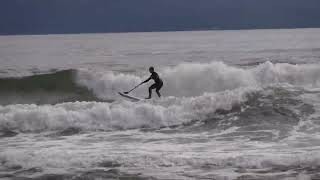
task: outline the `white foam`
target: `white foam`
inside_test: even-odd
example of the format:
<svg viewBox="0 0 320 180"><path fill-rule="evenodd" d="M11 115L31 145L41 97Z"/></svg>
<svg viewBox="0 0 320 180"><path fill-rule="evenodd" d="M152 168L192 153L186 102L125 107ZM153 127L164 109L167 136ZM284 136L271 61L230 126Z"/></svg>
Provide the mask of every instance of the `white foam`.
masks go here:
<svg viewBox="0 0 320 180"><path fill-rule="evenodd" d="M71 127L75 127L87 130L101 130L128 129L146 127L157 128L165 126L179 125L194 120L200 120L215 112L216 109L231 109L233 105L246 101L246 94L256 90L256 89L241 88L235 90L216 93L205 93L203 96L187 98L168 97L164 98L159 101L141 101L137 103L126 101L117 101L113 103L93 102L84 102L66 103L54 105L18 105L0 106L0 127L25 132L32 131L59 130Z"/></svg>
<svg viewBox="0 0 320 180"><path fill-rule="evenodd" d="M319 151L306 150L294 148L288 148L285 143L273 142L252 142L244 140L234 141L216 141L185 143L177 143L179 139L203 139L205 135L201 134L184 133L171 134L152 132L147 133L134 131L102 133L97 132L86 135L71 136L61 140L49 140L45 138L39 141L34 135L22 135L13 139L10 143L11 147L3 150L0 154L0 159L6 167L17 165L21 165L25 168L42 167L46 171L52 168L55 173L59 170L74 171L78 169L90 169L105 161L120 163L125 171L132 169L136 173L143 171L144 175L148 174L155 177L161 177L161 173L170 177L177 174L199 177L211 173L217 176L238 178L246 173L253 176L262 174L258 171L268 170L262 175L271 176L289 173L296 174L295 170L303 172L303 167L311 168L320 166ZM245 170L245 172L239 172L239 170ZM281 170L286 168L288 171ZM182 174L178 172L186 172Z"/></svg>
<svg viewBox="0 0 320 180"><path fill-rule="evenodd" d="M85 86L90 90L94 92L99 98L106 99L113 99L117 96L119 91L126 91L133 87L142 82L141 78L137 76L124 74L117 74L110 72L105 73L101 72L93 72L88 70L82 69L78 71L76 81L81 85Z"/></svg>
<svg viewBox="0 0 320 180"><path fill-rule="evenodd" d="M246 101L246 94L258 90L262 87L277 83L282 83L315 87L320 85L320 67L318 64L308 65L274 64L267 62L251 69L245 69L229 66L220 62L214 62L207 64L182 64L172 68L167 68L160 71L165 83L164 89L162 91L165 96L161 99L148 101L143 101L136 103L118 100L112 103L92 102L84 102L66 103L54 105L18 105L0 106L0 128L16 129L23 132L28 131L58 130L70 127L78 127L82 129L97 130L127 129L145 127L157 128L165 126L179 125L194 120L201 120L208 117L218 109L229 109L235 104ZM120 73L116 74L111 72L105 73L93 72L86 70L80 70L77 77L77 82L88 87L98 96L105 99L118 97L117 92L121 90L127 90L144 80L141 76L124 74ZM147 92L147 85L138 89L134 92L141 96Z"/></svg>
<svg viewBox="0 0 320 180"><path fill-rule="evenodd" d="M251 70L253 74L256 78L257 82L262 85L267 85L277 83L285 83L297 86L301 86L318 87L320 86L320 64L305 64L295 65L284 63L273 64L270 62L266 62L262 64Z"/></svg>
<svg viewBox="0 0 320 180"><path fill-rule="evenodd" d="M262 87L280 83L288 84L296 86L320 87L320 64L313 64L295 65L283 63L275 64L270 62L266 62L255 67L246 69L227 65L221 62L200 63L181 64L172 68L156 69L164 81L164 85L161 91L165 96L186 97L199 96L206 92L219 92L227 90L231 90L242 87L252 87L257 86ZM87 87L93 91L99 98L110 99L117 99L117 92L129 90L150 76L147 73L143 76L131 75L119 73L114 73L110 72L106 73L98 73L85 70L79 70L77 78L77 82L82 85ZM131 93L137 96L143 97L147 96L147 85L143 85Z"/></svg>

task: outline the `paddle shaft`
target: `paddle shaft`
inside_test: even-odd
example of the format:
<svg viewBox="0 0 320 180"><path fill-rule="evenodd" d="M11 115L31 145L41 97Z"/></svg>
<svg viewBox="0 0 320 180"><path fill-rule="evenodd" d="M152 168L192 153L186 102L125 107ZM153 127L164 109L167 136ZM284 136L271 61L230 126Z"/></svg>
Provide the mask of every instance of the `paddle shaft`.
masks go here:
<svg viewBox="0 0 320 180"><path fill-rule="evenodd" d="M134 88L127 92L123 92L126 94L130 93L132 91L141 85L141 84L138 85L134 87Z"/></svg>

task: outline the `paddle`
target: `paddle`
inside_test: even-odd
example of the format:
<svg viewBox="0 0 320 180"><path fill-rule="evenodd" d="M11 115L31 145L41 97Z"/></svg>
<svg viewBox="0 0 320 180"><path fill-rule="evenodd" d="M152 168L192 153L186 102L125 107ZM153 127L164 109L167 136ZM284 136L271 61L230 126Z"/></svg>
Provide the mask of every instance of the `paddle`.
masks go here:
<svg viewBox="0 0 320 180"><path fill-rule="evenodd" d="M136 86L132 89L130 91L124 92L122 93L127 94L129 93L138 87L142 84L144 83L140 83L140 84Z"/></svg>

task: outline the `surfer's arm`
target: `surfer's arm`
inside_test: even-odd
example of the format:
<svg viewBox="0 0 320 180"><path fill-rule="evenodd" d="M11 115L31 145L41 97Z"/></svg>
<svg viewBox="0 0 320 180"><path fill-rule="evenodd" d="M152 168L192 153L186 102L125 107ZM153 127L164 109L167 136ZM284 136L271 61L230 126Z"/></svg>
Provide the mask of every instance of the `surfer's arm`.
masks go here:
<svg viewBox="0 0 320 180"><path fill-rule="evenodd" d="M141 83L142 84L143 84L149 81L150 79L151 81L151 75L150 77Z"/></svg>

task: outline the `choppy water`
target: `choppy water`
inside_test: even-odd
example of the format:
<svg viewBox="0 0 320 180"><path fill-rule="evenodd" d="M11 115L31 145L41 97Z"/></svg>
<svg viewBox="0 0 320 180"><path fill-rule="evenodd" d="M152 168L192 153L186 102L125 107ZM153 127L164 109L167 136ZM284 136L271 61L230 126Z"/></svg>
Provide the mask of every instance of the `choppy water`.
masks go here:
<svg viewBox="0 0 320 180"><path fill-rule="evenodd" d="M33 36L0 36L0 179L218 179L320 179L320 35L320 29L298 29L292 30L211 31L191 32L61 35ZM163 97L135 102L128 101L118 95L118 91L127 91L148 77L147 68L153 64L164 81ZM147 86L141 86L131 94L138 97L146 97Z"/></svg>

